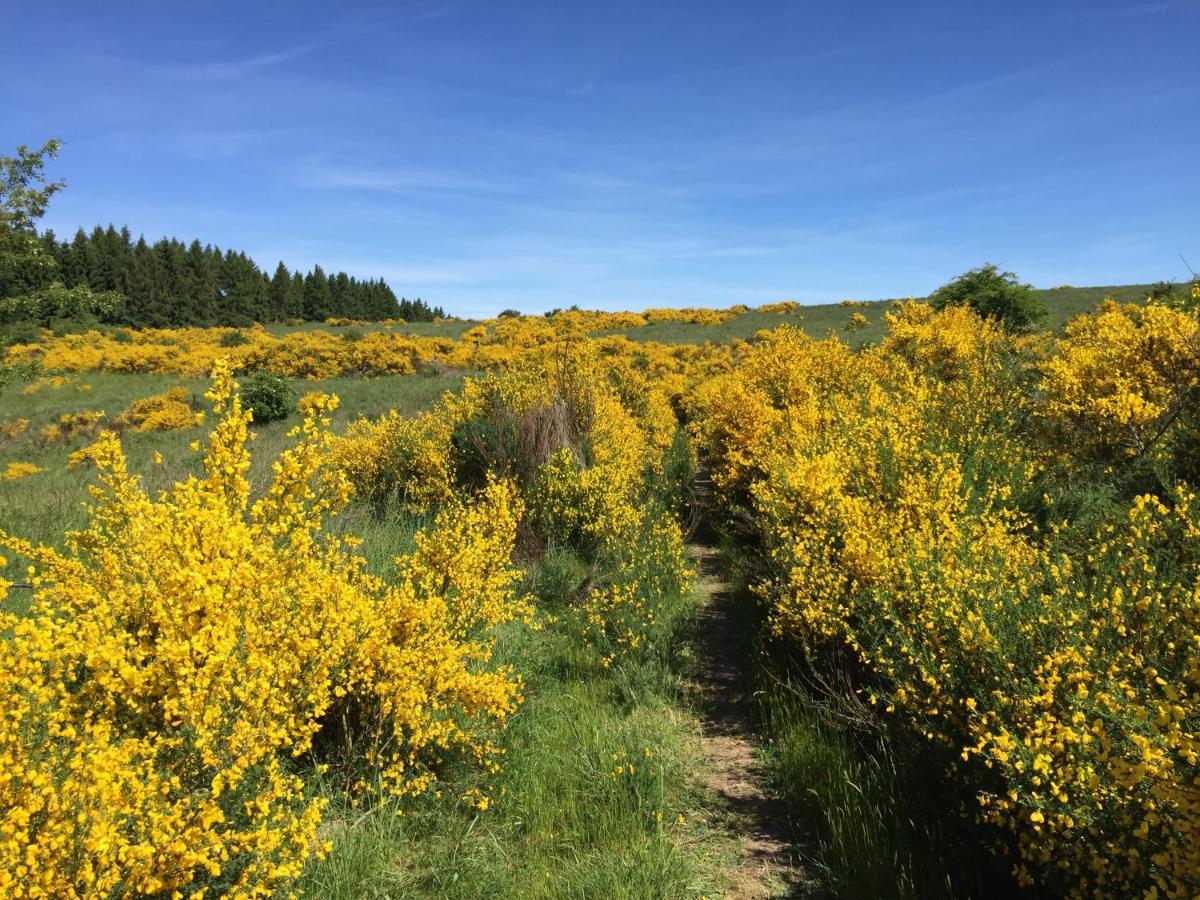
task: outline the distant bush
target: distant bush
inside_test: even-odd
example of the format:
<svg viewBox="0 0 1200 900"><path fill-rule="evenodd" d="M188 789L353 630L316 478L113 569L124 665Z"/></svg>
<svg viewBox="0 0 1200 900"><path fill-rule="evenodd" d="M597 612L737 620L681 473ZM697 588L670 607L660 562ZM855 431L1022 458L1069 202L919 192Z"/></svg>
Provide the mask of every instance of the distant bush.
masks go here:
<svg viewBox="0 0 1200 900"><path fill-rule="evenodd" d="M518 318L522 315L520 311L515 309L507 309L499 313L498 318Z"/></svg>
<svg viewBox="0 0 1200 900"><path fill-rule="evenodd" d="M219 342L221 347L231 348L245 345L251 343L250 339L240 330L235 329L227 332L222 335Z"/></svg>
<svg viewBox="0 0 1200 900"><path fill-rule="evenodd" d="M863 314L859 312L852 312L849 317L846 325L845 330L849 332L855 332L869 325L869 319Z"/></svg>
<svg viewBox="0 0 1200 900"><path fill-rule="evenodd" d="M364 332L358 328L350 328L342 334L342 339L348 342L353 343L363 340Z"/></svg>
<svg viewBox="0 0 1200 900"><path fill-rule="evenodd" d="M259 373L246 380L242 385L240 391L243 403L251 413L254 424L263 424L284 419L297 411L297 403L295 394L286 378L275 374Z"/></svg>
<svg viewBox="0 0 1200 900"><path fill-rule="evenodd" d="M1175 296L1179 290L1179 286L1173 282L1169 281L1159 281L1151 286L1147 294L1148 299L1155 301L1162 301L1167 300Z"/></svg>
<svg viewBox="0 0 1200 900"><path fill-rule="evenodd" d="M41 329L32 322L25 321L11 323L0 328L0 345L6 346L16 344L38 344L42 339Z"/></svg>
<svg viewBox="0 0 1200 900"><path fill-rule="evenodd" d="M48 327L56 337L73 334L80 334L99 329L100 325L99 320L92 316L85 313L76 316L62 317L53 317L48 320Z"/></svg>
<svg viewBox="0 0 1200 900"><path fill-rule="evenodd" d="M1013 272L1000 272L998 267L990 263L967 272L936 290L930 297L931 304L938 310L955 305L966 305L981 316L999 321L1010 330L1022 330L1032 327L1045 318L1047 310L1031 285L1021 283Z"/></svg>

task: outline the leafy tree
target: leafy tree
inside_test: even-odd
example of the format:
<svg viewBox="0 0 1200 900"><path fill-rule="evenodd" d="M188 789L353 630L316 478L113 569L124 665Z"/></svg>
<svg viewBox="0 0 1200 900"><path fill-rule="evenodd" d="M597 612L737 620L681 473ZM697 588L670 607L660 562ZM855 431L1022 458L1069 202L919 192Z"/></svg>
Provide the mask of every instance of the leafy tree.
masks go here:
<svg viewBox="0 0 1200 900"><path fill-rule="evenodd" d="M0 156L0 227L33 235L37 222L44 214L51 197L65 186L65 181L47 182L44 173L46 160L56 158L61 145L60 141L51 139L38 150L31 151L25 144L18 147L16 157Z"/></svg>
<svg viewBox="0 0 1200 900"><path fill-rule="evenodd" d="M18 146L15 157L0 156L0 296L7 296L43 286L51 280L56 269L54 257L46 251L36 234L36 222L43 216L51 197L65 186L64 181L48 182L44 174L46 160L55 158L62 144L56 140L51 140L35 151L24 145Z"/></svg>
<svg viewBox="0 0 1200 900"><path fill-rule="evenodd" d="M953 305L966 305L983 317L997 320L1010 330L1026 330L1042 321L1048 312L1031 285L1021 283L1013 272L1000 272L997 266L989 263L967 272L936 290L929 298L937 310Z"/></svg>
<svg viewBox="0 0 1200 900"><path fill-rule="evenodd" d="M47 287L13 297L0 299L0 321L27 321L47 325L53 320L79 320L88 321L106 319L125 301L122 295L112 292L95 292L84 286L67 288L60 282L54 282Z"/></svg>

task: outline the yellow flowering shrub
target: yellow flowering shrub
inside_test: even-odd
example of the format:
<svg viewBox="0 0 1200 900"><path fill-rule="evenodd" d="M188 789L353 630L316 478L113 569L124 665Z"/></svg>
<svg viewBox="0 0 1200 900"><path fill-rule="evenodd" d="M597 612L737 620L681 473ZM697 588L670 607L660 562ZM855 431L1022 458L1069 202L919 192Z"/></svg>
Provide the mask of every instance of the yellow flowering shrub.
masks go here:
<svg viewBox="0 0 1200 900"><path fill-rule="evenodd" d="M1030 485L1069 490L1075 453L1088 453L1091 440L1124 441L1131 421L1114 412L1132 405L1109 402L1126 390L1157 406L1151 418L1170 413L1169 399L1190 382L1188 349L1197 321L1149 307L1136 313L1112 307L1072 324L1048 361L1039 357L1036 341L1008 336L966 311L907 303L888 316L889 334L881 347L853 353L834 339L819 342L782 328L745 353L734 371L699 387L689 405L698 451L734 520L751 520L772 564L757 588L768 604L774 634L806 649L815 665L850 663L869 674L869 696L908 727L960 757L960 775L975 787L983 819L1013 832L1023 880L1058 879L1072 896L1192 896L1200 868L1200 804L1197 800L1200 703L1200 546L1195 497L1185 488L1166 496L1136 495L1117 513L1083 528L1057 514L1053 496L1030 500ZM1042 445L1028 422L1068 420L1079 441L1066 451L1056 439Z"/></svg>
<svg viewBox="0 0 1200 900"><path fill-rule="evenodd" d="M40 466L27 462L16 461L9 463L3 473L3 477L7 480L17 480L44 471Z"/></svg>
<svg viewBox="0 0 1200 900"><path fill-rule="evenodd" d="M0 422L0 441L8 441L16 438L23 434L27 430L30 423L28 419L22 418L11 420L7 420Z"/></svg>
<svg viewBox="0 0 1200 900"><path fill-rule="evenodd" d="M576 342L559 347L550 359L467 380L460 392L445 395L431 410L409 420L393 413L372 422L359 421L331 449L332 462L362 492L396 500L421 511L436 509L494 477L511 478L520 487L527 511L525 533L560 547L568 547L615 576L589 590L570 611L584 637L607 665L618 653L636 651L655 627L656 609L679 594L689 577L681 530L670 514L649 502L649 479L659 472L679 426L666 394L653 388L642 370L617 361L592 344Z"/></svg>
<svg viewBox="0 0 1200 900"><path fill-rule="evenodd" d="M82 411L75 413L67 413L60 415L57 421L41 429L40 436L43 443L68 442L81 438L94 437L101 427L106 414L102 411Z"/></svg>
<svg viewBox="0 0 1200 900"><path fill-rule="evenodd" d="M788 300L790 301L780 301L762 305L756 308L758 312L782 314L793 314L797 312L802 308L800 302Z"/></svg>
<svg viewBox="0 0 1200 900"><path fill-rule="evenodd" d="M33 381L22 389L21 394L25 396L33 395L47 389L59 389L75 381L74 377L62 375L51 375L41 377Z"/></svg>
<svg viewBox="0 0 1200 900"><path fill-rule="evenodd" d="M203 421L203 414L193 410L191 404L191 396L185 388L177 387L157 395L133 401L127 410L115 420L114 426L118 428L128 428L136 432L188 429Z"/></svg>
<svg viewBox="0 0 1200 900"><path fill-rule="evenodd" d="M31 560L32 601L27 616L3 613L0 676L6 702L0 728L0 894L16 897L126 896L208 891L234 897L268 896L295 879L307 857L324 850L317 831L324 802L310 794L297 767L327 728L346 728L362 751L360 762L379 773L360 782L400 794L424 790L434 775L430 766L453 750L495 765L490 734L520 699L516 675L489 665L492 626L526 616L526 605L512 594L511 552L518 509L511 486L495 482L476 503L449 506L388 581L368 574L352 543L321 528L347 500L351 489L339 471L322 466L329 450L328 416L337 399L313 395L264 495L253 499L247 479L249 415L241 406L228 364L220 362L209 393L214 419L201 478L192 477L154 500L128 471L116 434L105 431L85 453L100 470L87 529L68 535L65 554L0 533L0 542Z"/></svg>
<svg viewBox="0 0 1200 900"><path fill-rule="evenodd" d="M1065 337L1056 342L1055 352L1042 366L1047 399L1043 411L1046 419L1080 451L1107 451L1136 457L1157 444L1195 402L1200 385L1200 321L1195 314L1153 303L1142 306L1117 304L1107 300L1096 314L1079 316L1067 325Z"/></svg>
<svg viewBox="0 0 1200 900"><path fill-rule="evenodd" d="M602 355L672 381L667 394L677 401L697 371L728 367L733 351L732 345L709 343L697 345L638 342L617 334L589 339L589 335L645 325L649 320L644 314L587 312L571 310L544 317L508 317L486 321L467 330L458 338L414 335L390 329L371 331L352 341L333 331L295 331L276 337L260 327L240 332L245 341L228 347L228 328L145 329L133 331L120 341L108 333L94 332L53 337L38 345L16 345L6 350L9 364L37 364L61 373L97 371L200 375L210 372L217 359L228 359L237 371L269 372L289 377L320 379L342 376L410 374L427 365L466 371L511 371L528 366L548 366L569 346L588 339L603 347ZM694 310L677 313L681 320L700 322L735 314L733 309L720 312ZM660 310L662 318L677 315Z"/></svg>

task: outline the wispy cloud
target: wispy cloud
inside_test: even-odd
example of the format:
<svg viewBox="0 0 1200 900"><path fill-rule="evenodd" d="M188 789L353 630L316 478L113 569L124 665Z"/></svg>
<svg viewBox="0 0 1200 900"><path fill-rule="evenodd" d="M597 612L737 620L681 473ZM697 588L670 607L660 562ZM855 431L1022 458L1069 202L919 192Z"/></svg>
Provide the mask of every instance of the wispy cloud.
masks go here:
<svg viewBox="0 0 1200 900"><path fill-rule="evenodd" d="M1162 2L1145 3L1113 10L1111 14L1118 17L1129 18L1162 14L1197 6L1197 0L1162 0Z"/></svg>
<svg viewBox="0 0 1200 900"><path fill-rule="evenodd" d="M455 172L424 168L388 167L383 168L353 167L319 164L301 166L298 173L299 182L303 187L330 189L351 189L401 194L420 191L442 191L507 192L513 187L502 180L470 176Z"/></svg>
<svg viewBox="0 0 1200 900"><path fill-rule="evenodd" d="M285 50L242 59L210 61L187 63L175 63L165 67L168 72L193 80L202 81L213 81L234 80L286 64L316 50L316 45L309 44Z"/></svg>
<svg viewBox="0 0 1200 900"><path fill-rule="evenodd" d="M267 132L252 130L240 131L184 131L174 137L172 143L178 147L181 154L189 158L202 160L209 159L228 159L239 155L258 144L267 134Z"/></svg>
<svg viewBox="0 0 1200 900"><path fill-rule="evenodd" d="M1200 4L1200 0L1154 0L1154 2L1094 8L1084 12L1059 14L1051 18L1055 20L1065 22L1099 21L1119 19L1130 19L1152 17L1196 8Z"/></svg>

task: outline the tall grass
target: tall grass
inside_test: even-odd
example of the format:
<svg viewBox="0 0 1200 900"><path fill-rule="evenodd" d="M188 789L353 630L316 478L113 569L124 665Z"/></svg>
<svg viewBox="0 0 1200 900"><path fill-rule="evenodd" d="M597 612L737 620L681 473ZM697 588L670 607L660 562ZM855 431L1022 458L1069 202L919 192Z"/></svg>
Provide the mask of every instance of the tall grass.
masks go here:
<svg viewBox="0 0 1200 900"><path fill-rule="evenodd" d="M957 807L948 786L940 780L940 761L913 759L884 732L857 729L798 684L778 684L759 693L757 703L763 731L769 737L764 758L774 791L783 799L819 883L834 897L915 899L959 897L993 898L1011 897L1017 885L981 842L984 836Z"/></svg>
<svg viewBox="0 0 1200 900"><path fill-rule="evenodd" d="M741 645L741 656L749 662L755 724L761 740L761 758L770 793L781 801L799 857L817 896L890 900L924 900L928 898L1010 898L1018 889L1004 860L993 854L992 835L975 824L972 810L948 773L952 761L931 750L928 741L893 731L846 686L804 677L809 670L791 647L768 638L763 610L747 586L763 562L756 559L751 545L724 542L721 553L745 612L738 633L728 637ZM1026 889L1021 896L1037 897Z"/></svg>
<svg viewBox="0 0 1200 900"><path fill-rule="evenodd" d="M343 807L334 811L329 836L335 845L329 857L308 867L303 886L310 895L331 898L393 897L666 898L722 895L721 873L732 852L726 839L708 826L707 800L690 777L698 764L694 719L685 707L686 630L695 609L695 597L680 592L667 609L667 638L656 643L654 652L603 669L563 614L592 568L569 551L554 548L529 571L526 585L536 596L545 618L540 629L510 628L498 646L499 659L521 665L528 698L502 737L506 752L502 771L488 778L466 770L449 772L439 794L406 804L402 816L392 804L366 810ZM473 787L489 786L495 800L482 813L459 798Z"/></svg>

